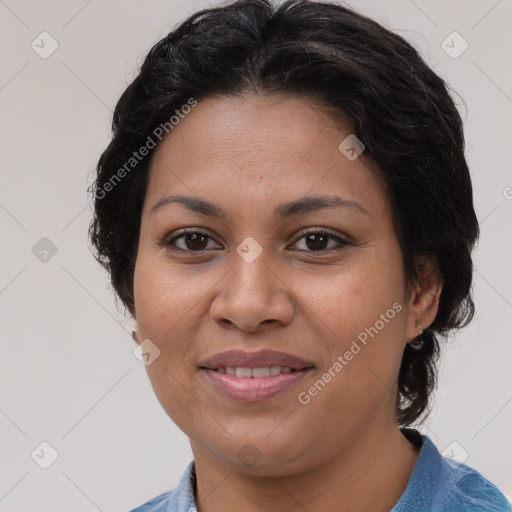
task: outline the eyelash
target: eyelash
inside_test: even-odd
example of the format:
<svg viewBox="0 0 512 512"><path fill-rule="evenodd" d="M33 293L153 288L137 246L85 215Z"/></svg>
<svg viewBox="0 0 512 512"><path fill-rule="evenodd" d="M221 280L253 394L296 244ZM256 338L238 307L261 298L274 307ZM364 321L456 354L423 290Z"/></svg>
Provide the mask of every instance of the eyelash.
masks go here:
<svg viewBox="0 0 512 512"><path fill-rule="evenodd" d="M331 239L335 240L339 245L338 247L324 249L316 251L310 250L299 250L304 252L318 254L324 254L333 251L338 251L342 249L346 246L350 246L354 244L327 229L316 229L304 233L293 243L295 244L310 234L321 234L326 235ZM187 253L194 253L199 254L207 252L211 252L211 249L207 249L195 251L186 249L182 249L174 247L174 242L188 234L197 234L205 236L213 240L213 238L207 233L194 228L189 228L182 231L177 235L164 240L160 245L176 252Z"/></svg>

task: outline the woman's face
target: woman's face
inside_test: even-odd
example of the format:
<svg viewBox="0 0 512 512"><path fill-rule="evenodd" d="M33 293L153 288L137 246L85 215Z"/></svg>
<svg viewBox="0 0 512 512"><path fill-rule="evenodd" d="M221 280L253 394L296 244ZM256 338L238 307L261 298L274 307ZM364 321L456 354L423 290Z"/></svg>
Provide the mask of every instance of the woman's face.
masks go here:
<svg viewBox="0 0 512 512"><path fill-rule="evenodd" d="M338 148L351 133L348 126L335 126L332 120L303 99L283 96L214 97L202 101L174 127L155 152L143 213L134 280L135 309L139 341L149 339L161 352L146 368L154 390L166 413L189 436L196 458L200 452L235 469L256 474L265 471L283 474L314 467L352 444L361 434L395 428L396 383L404 344L417 335L418 324L405 297L405 281L402 259L385 194L377 178L350 149L350 139ZM187 201L172 201L168 196L187 196Z"/></svg>

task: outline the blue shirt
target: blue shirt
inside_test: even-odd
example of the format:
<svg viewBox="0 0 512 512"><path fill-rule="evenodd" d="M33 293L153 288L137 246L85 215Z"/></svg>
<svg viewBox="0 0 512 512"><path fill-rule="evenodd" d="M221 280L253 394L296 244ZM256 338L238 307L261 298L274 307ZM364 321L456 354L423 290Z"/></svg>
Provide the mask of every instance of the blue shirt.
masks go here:
<svg viewBox="0 0 512 512"><path fill-rule="evenodd" d="M390 512L512 512L511 506L503 494L479 473L470 467L442 456L429 438L423 435L420 440L421 446L417 460L405 491ZM185 470L178 485L174 490L163 493L129 512L197 512L194 499L195 481L195 464L193 460Z"/></svg>

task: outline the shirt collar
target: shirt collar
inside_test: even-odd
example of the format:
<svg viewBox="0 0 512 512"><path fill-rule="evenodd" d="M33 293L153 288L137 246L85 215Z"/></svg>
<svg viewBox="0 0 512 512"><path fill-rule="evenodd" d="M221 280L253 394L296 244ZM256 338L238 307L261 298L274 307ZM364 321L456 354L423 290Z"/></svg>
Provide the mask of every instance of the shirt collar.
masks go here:
<svg viewBox="0 0 512 512"><path fill-rule="evenodd" d="M197 512L194 498L196 482L195 464L193 460L192 462L190 462L182 476L176 488L172 492L169 499L166 512Z"/></svg>
<svg viewBox="0 0 512 512"><path fill-rule="evenodd" d="M434 501L442 461L442 457L434 444L428 436L417 433L417 431L413 431L421 436L422 444L417 459L410 477L405 491L390 512L407 512L413 510L427 510L422 507L427 504L430 506ZM406 437L411 438L402 430Z"/></svg>

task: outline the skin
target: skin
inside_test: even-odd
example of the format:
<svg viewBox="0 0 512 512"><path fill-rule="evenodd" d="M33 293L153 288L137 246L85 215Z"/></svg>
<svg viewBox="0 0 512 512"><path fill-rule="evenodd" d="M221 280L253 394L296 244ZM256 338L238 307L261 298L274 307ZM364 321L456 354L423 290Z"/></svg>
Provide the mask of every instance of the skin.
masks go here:
<svg viewBox="0 0 512 512"><path fill-rule="evenodd" d="M162 352L146 369L157 397L167 414L189 437L196 465L197 480L196 505L200 512L228 510L389 511L404 491L419 453L399 431L395 419L396 382L404 346L434 321L441 282L433 272L425 272L416 285L406 283L401 255L385 191L362 157L350 162L337 148L351 132L350 125L334 120L304 98L279 95L210 98L201 101L162 142L155 152L143 212L134 280L135 313L138 340L150 339ZM260 402L238 402L217 392L197 367L201 359L235 348L251 351L268 348L293 354L313 362L315 367L296 387ZM374 324L396 302L403 307L306 406L298 401L298 393L306 391L346 352L357 335ZM277 205L309 196L335 195L358 203L367 213L348 207L334 207L306 212L277 222L273 215ZM190 210L178 203L169 203L151 214L152 207L170 193L206 199L226 211L223 220ZM306 242L305 233L328 230L352 243L341 246L335 238L326 239L324 252ZM249 264L235 250L248 235L262 247L262 254ZM171 246L164 246L184 228L193 228L208 235L201 246L182 236ZM236 455L243 446L260 459L250 468Z"/></svg>

